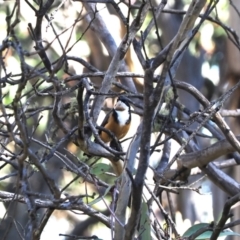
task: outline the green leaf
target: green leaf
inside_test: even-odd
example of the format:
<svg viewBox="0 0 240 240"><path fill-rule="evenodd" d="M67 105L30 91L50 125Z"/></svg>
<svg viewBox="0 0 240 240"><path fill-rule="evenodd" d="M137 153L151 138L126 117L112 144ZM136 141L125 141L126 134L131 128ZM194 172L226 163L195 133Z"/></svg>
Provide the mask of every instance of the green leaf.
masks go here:
<svg viewBox="0 0 240 240"><path fill-rule="evenodd" d="M112 187L112 185L111 185L105 190L104 194L100 196L88 204L90 206L91 206L97 203L102 200L102 198L106 196Z"/></svg>
<svg viewBox="0 0 240 240"><path fill-rule="evenodd" d="M92 175L93 174L97 176L98 176L108 171L109 171L110 166L108 165L110 164L100 163L96 163L91 169L90 171Z"/></svg>
<svg viewBox="0 0 240 240"><path fill-rule="evenodd" d="M200 229L209 226L209 223L202 223L194 225L187 230L183 235L182 237L188 237L190 236ZM240 236L240 234L237 233L230 230L231 229L227 229L220 232L219 237L228 236ZM201 240L208 239L211 237L213 231L207 231L203 233L196 238L197 240Z"/></svg>
<svg viewBox="0 0 240 240"><path fill-rule="evenodd" d="M147 240L151 240L152 239L151 236L151 222L149 218L149 214L148 207L145 201L144 203L143 201L142 205L141 212L140 227L139 234L141 237L141 239Z"/></svg>

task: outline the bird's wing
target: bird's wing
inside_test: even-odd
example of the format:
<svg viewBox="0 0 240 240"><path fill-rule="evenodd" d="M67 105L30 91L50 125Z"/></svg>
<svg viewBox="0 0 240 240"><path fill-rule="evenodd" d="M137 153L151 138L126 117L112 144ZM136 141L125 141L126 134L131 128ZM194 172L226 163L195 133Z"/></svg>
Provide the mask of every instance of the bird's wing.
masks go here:
<svg viewBox="0 0 240 240"><path fill-rule="evenodd" d="M113 109L109 111L106 115L100 126L103 127L107 125L105 124L107 124L111 114L113 113ZM101 131L100 129L99 134Z"/></svg>

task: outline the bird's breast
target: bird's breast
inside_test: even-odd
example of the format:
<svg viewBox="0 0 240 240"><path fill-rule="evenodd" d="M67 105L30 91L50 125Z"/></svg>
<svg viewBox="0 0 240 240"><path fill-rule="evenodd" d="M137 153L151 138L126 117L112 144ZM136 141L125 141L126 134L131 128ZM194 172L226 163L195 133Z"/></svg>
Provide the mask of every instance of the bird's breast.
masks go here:
<svg viewBox="0 0 240 240"><path fill-rule="evenodd" d="M104 127L109 130L115 135L117 139L120 139L124 137L127 133L130 127L130 122L129 118L126 118L121 115L119 117L117 122L113 114L111 114L108 122ZM111 140L111 138L107 132L102 131L100 136L103 141L106 142L110 142Z"/></svg>
<svg viewBox="0 0 240 240"><path fill-rule="evenodd" d="M113 113L113 117L115 117L115 121L119 123L118 124L121 126L124 126L129 123L131 119L129 118L131 118L130 113L128 109L127 109L123 111L114 110L116 111Z"/></svg>

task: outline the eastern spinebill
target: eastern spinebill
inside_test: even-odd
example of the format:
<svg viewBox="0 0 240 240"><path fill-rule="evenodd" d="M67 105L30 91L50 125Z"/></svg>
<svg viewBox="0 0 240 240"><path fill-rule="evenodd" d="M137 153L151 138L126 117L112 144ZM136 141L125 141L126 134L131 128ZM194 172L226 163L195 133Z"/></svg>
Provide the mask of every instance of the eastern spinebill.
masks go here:
<svg viewBox="0 0 240 240"><path fill-rule="evenodd" d="M131 122L131 115L130 106L128 101L124 96L120 96L117 100L117 102L112 110L111 109L105 117L101 125L101 127L103 127L108 130L115 135L118 140L119 140L125 137L129 130ZM115 172L118 176L122 173L123 169L123 164L121 160L109 160L112 162L113 168ZM106 143L113 141L112 137L106 132L100 130L99 135L102 141Z"/></svg>

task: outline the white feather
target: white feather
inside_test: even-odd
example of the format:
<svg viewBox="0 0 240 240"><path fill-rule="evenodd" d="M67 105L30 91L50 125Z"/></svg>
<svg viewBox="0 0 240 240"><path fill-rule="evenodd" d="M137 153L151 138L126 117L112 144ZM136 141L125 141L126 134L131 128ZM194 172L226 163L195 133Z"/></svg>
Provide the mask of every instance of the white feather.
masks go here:
<svg viewBox="0 0 240 240"><path fill-rule="evenodd" d="M122 126L126 124L126 123L129 119L130 114L129 112L129 108L124 102L120 101L118 101L115 106L115 110L117 114L118 118L119 125Z"/></svg>
<svg viewBox="0 0 240 240"><path fill-rule="evenodd" d="M125 125L126 123L129 119L129 111L128 109L124 109L126 110L120 111L114 110L117 112L119 124L121 126Z"/></svg>

